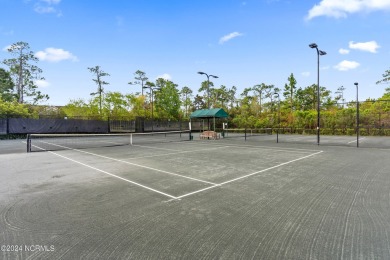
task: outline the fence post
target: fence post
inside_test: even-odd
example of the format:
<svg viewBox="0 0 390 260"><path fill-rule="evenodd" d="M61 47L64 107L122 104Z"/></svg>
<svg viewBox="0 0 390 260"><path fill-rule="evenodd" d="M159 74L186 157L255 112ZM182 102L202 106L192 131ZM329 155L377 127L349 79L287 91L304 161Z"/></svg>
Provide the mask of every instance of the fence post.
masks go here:
<svg viewBox="0 0 390 260"><path fill-rule="evenodd" d="M9 116L7 116L6 119L6 133L8 136L9 132Z"/></svg>
<svg viewBox="0 0 390 260"><path fill-rule="evenodd" d="M27 153L31 152L31 141L30 134L27 134L27 141L26 139L27 147Z"/></svg>

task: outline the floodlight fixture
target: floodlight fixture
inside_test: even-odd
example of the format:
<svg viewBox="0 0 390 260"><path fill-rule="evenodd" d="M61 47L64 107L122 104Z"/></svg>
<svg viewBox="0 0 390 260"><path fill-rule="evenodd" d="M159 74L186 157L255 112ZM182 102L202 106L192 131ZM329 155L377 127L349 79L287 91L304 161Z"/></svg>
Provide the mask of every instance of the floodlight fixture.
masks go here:
<svg viewBox="0 0 390 260"><path fill-rule="evenodd" d="M206 73L202 72L198 72L198 74L202 75L206 75L207 79L207 95L208 99L207 101L208 105L208 109L210 109L210 98L209 83L210 85L209 79L210 77L215 78L219 78L219 77L214 75L210 75Z"/></svg>
<svg viewBox="0 0 390 260"><path fill-rule="evenodd" d="M319 146L320 142L320 93L319 74L319 57L328 54L324 51L322 51L318 49L318 45L316 43L313 43L309 44L309 47L313 49L316 49L317 53L317 143Z"/></svg>
<svg viewBox="0 0 390 260"><path fill-rule="evenodd" d="M354 84L356 87L356 127L357 143L357 147L359 147L359 136L360 132L359 125L360 121L359 116L360 118L359 113L359 107L358 90L358 82L355 82Z"/></svg>

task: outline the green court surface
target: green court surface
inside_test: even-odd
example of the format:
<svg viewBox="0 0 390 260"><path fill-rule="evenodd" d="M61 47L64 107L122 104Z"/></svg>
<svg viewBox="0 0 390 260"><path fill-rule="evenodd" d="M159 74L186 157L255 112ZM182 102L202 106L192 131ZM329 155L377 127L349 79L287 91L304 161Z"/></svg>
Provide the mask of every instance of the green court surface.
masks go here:
<svg viewBox="0 0 390 260"><path fill-rule="evenodd" d="M200 140L196 134L193 141L141 144L27 153L25 140L0 141L0 163L2 184L0 188L0 259L390 259L390 149L339 146L284 142L259 142L250 139L230 138L215 140Z"/></svg>

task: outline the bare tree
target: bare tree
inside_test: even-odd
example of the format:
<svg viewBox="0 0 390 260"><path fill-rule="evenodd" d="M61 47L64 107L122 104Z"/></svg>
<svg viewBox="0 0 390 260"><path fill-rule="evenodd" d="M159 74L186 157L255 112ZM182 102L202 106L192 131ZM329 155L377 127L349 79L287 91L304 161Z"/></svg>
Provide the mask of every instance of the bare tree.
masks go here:
<svg viewBox="0 0 390 260"><path fill-rule="evenodd" d="M91 73L95 74L96 78L94 79L92 79L98 86L97 92L95 92L91 93L92 96L99 95L99 112L101 116L102 114L102 96L104 92L103 85L108 85L109 83L102 80L102 77L109 76L110 76L109 74L105 72L100 69L100 66L94 66L96 67L87 68L89 69Z"/></svg>
<svg viewBox="0 0 390 260"><path fill-rule="evenodd" d="M138 70L134 73L136 81L132 82L130 82L127 84L134 85L141 85L141 94L143 95L144 84L148 79L148 77L146 77L146 73L142 71Z"/></svg>

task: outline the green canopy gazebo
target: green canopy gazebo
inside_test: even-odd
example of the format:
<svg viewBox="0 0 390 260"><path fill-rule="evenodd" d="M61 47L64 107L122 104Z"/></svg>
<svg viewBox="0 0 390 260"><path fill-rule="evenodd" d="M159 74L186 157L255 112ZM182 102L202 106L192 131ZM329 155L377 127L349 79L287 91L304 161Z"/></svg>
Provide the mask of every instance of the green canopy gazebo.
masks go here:
<svg viewBox="0 0 390 260"><path fill-rule="evenodd" d="M213 120L214 130L215 132L215 122L216 118L227 118L228 116L227 112L226 112L221 108L216 108L212 109L207 109L197 110L190 114L190 120L192 120L194 118L204 119L208 119L208 128L209 126L209 121L211 117Z"/></svg>

